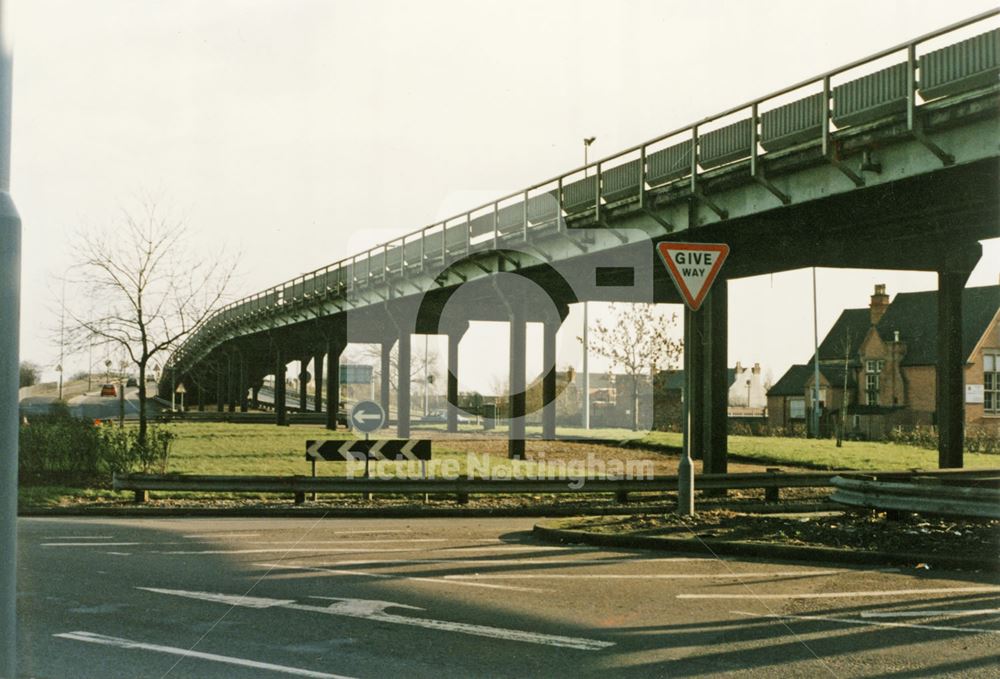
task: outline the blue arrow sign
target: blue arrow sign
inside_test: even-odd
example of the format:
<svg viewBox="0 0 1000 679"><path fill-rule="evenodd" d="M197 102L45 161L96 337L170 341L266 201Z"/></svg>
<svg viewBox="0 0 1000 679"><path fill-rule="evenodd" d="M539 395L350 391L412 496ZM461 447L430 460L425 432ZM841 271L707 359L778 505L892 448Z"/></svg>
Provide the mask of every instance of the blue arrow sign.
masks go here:
<svg viewBox="0 0 1000 679"><path fill-rule="evenodd" d="M350 415L351 425L353 429L366 433L373 432L383 427L386 421L385 412L378 403L371 401L360 401L353 408Z"/></svg>

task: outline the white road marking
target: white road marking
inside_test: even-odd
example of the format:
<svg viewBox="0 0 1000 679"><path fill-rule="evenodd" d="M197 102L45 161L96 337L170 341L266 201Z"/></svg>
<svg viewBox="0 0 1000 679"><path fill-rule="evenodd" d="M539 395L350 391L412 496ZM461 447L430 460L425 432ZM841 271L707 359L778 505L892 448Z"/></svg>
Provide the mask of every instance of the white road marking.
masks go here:
<svg viewBox="0 0 1000 679"><path fill-rule="evenodd" d="M816 599L839 598L856 598L932 594L980 592L1000 592L1000 587L993 586L937 588L895 590L848 592L804 593L768 594L678 594L675 598L684 599Z"/></svg>
<svg viewBox="0 0 1000 679"><path fill-rule="evenodd" d="M982 615L991 615L1000 614L1000 609L969 609L967 610L917 610L880 612L866 611L860 613L862 618L894 618L917 617L956 617Z"/></svg>
<svg viewBox="0 0 1000 679"><path fill-rule="evenodd" d="M845 624L884 627L902 628L954 632L1000 634L1000 630L977 628L915 624L852 619L829 616L801 615L757 614L741 611L732 611L730 613L751 617L790 620L835 622Z"/></svg>
<svg viewBox="0 0 1000 679"><path fill-rule="evenodd" d="M132 542L60 542L58 543L43 543L39 546L46 547L97 547L126 546L133 546L150 543Z"/></svg>
<svg viewBox="0 0 1000 679"><path fill-rule="evenodd" d="M196 651L182 648L141 642L82 631L54 634L55 637L127 649L144 650L204 660L257 669L263 669L295 676L310 677L318 679L351 679L344 676L240 658Z"/></svg>
<svg viewBox="0 0 1000 679"><path fill-rule="evenodd" d="M140 590L213 602L233 606L261 609L276 607L308 612L365 619L383 622L513 641L594 651L613 646L615 643L585 638L546 634L480 625L422 618L416 618L386 613L384 609L391 607L413 610L424 610L418 607L384 601L327 597L309 597L330 600L335 602L325 607L297 603L293 600L243 596L218 593L139 587Z"/></svg>
<svg viewBox="0 0 1000 679"><path fill-rule="evenodd" d="M188 539L208 539L233 537L237 538L246 537L255 537L262 534L258 532L250 532L246 533L206 533L181 535L181 537Z"/></svg>
<svg viewBox="0 0 1000 679"><path fill-rule="evenodd" d="M107 540L114 539L114 536L110 535L101 535L97 536L93 535L72 535L70 536L47 536L41 539L46 540Z"/></svg>
<svg viewBox="0 0 1000 679"><path fill-rule="evenodd" d="M105 552L105 553L109 555L125 556L129 556L132 554L128 552L109 551Z"/></svg>
<svg viewBox="0 0 1000 679"><path fill-rule="evenodd" d="M548 590L538 588L524 587L473 582L449 581L445 579L451 576L437 577L427 577L390 574L382 573L374 573L363 571L349 570L310 566L298 566L286 564L267 564L261 563L256 566L278 570L285 569L327 573L337 575L350 575L376 578L406 580L439 584L470 586L485 588L530 592L544 592Z"/></svg>
<svg viewBox="0 0 1000 679"><path fill-rule="evenodd" d="M233 549L180 550L162 550L154 551L155 554L174 555L211 555L234 554L275 553L307 552L312 553L359 553L382 552L410 552L419 550L407 549L381 549L345 548L341 549L335 548L302 548L283 547L277 548Z"/></svg>
<svg viewBox="0 0 1000 679"><path fill-rule="evenodd" d="M819 571L759 572L749 572L745 573L733 572L726 573L674 574L560 574L542 573L520 574L457 574L442 576L449 579L566 579L574 580L581 579L659 579L670 580L693 579L721 579L818 576L841 574L841 570L821 570Z"/></svg>

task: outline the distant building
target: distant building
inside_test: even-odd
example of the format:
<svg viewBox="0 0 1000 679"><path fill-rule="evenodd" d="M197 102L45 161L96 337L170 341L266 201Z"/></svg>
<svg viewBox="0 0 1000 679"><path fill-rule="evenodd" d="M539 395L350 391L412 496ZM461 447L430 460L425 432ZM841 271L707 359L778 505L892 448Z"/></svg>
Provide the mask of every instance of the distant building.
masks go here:
<svg viewBox="0 0 1000 679"><path fill-rule="evenodd" d="M936 424L937 291L898 294L891 303L884 285L876 285L868 308L844 310L819 347L819 403L823 433L831 434L846 408L846 432L877 439L895 427ZM964 289L962 301L962 350L965 357L966 425L1000 430L1000 285ZM807 364L793 365L767 393L770 425L788 427L806 423L811 407L815 365L812 358Z"/></svg>

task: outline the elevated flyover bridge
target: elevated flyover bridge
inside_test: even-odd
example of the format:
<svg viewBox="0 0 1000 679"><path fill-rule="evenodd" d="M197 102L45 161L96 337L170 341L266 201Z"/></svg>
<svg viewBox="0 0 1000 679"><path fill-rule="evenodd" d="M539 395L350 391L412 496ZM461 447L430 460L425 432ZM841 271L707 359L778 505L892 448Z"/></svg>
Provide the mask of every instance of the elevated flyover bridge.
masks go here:
<svg viewBox="0 0 1000 679"><path fill-rule="evenodd" d="M524 453L526 322L543 323L543 433L555 436L555 335L571 304L588 300L669 303L680 300L654 250L659 241L728 243L730 258L699 312L685 312L686 330L703 341L690 343L692 403L704 404L692 413L691 440L709 472L726 471L726 406L727 280L811 266L934 271L939 278L938 416L942 466L961 466L963 405L961 338L961 290L981 255L980 240L999 236L1000 10L992 10L714 115L234 302L217 312L170 357L162 387L182 382L198 393L190 401L242 409L266 376L274 375L276 423L287 423L284 388L288 363L315 361L316 410L326 410L329 428L337 427L339 358L348 341L382 344L382 402L394 412L400 438L409 435L411 334L443 334L448 336L448 399L457 404L459 343L470 321L510 322L511 456ZM398 345L397 403L388 404L389 351ZM452 405L448 428L455 429L457 409Z"/></svg>

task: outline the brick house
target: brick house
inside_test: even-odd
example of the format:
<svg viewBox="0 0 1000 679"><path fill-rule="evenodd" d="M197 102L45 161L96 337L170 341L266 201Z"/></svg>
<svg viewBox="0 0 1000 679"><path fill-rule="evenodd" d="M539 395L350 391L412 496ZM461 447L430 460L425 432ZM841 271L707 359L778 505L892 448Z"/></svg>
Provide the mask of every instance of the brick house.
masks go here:
<svg viewBox="0 0 1000 679"><path fill-rule="evenodd" d="M846 407L846 432L868 438L879 438L893 428L936 424L937 292L899 293L891 303L884 285L876 285L868 308L844 310L819 347L821 433L832 434ZM962 334L966 392L965 425L1000 432L1000 286L965 288L962 301ZM814 364L812 359L806 364L793 365L768 392L769 425L792 428L806 423L812 403Z"/></svg>

